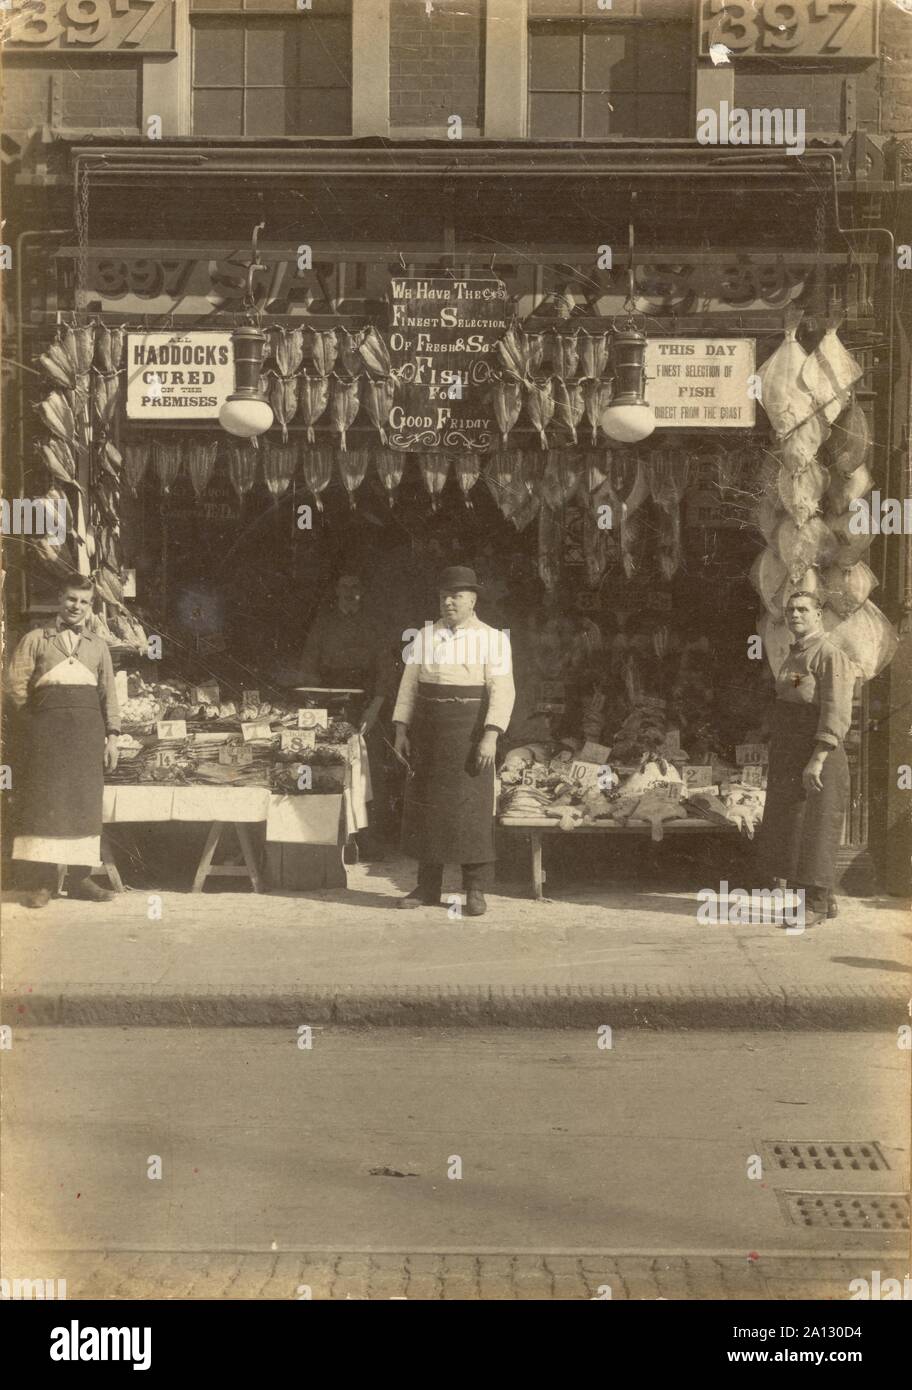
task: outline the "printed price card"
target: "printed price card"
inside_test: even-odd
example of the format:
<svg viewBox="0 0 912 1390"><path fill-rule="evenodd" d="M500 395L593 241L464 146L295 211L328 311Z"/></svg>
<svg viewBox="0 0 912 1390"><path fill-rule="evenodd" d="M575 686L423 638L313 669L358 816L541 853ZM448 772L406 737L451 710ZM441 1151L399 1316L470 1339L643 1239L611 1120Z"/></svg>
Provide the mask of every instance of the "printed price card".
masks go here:
<svg viewBox="0 0 912 1390"><path fill-rule="evenodd" d="M242 704L247 707L259 706L261 702L259 689L246 689L242 691Z"/></svg>
<svg viewBox="0 0 912 1390"><path fill-rule="evenodd" d="M281 730L281 751L302 752L315 748L316 740L316 730Z"/></svg>
<svg viewBox="0 0 912 1390"><path fill-rule="evenodd" d="M766 764L768 760L768 746L761 744L744 744L736 746L736 760L739 767L755 764Z"/></svg>
<svg viewBox="0 0 912 1390"><path fill-rule="evenodd" d="M712 784L712 766L708 764L697 765L691 764L685 764L682 773L684 782L688 787L699 788L709 788Z"/></svg>
<svg viewBox="0 0 912 1390"><path fill-rule="evenodd" d="M177 752L173 749L156 749L154 753L154 766L160 768L171 768L175 766L177 761Z"/></svg>
<svg viewBox="0 0 912 1390"><path fill-rule="evenodd" d="M238 766L249 765L253 760L253 750L240 743L226 744L219 748L218 762L223 765Z"/></svg>
<svg viewBox="0 0 912 1390"><path fill-rule="evenodd" d="M173 741L187 738L187 727L186 720L169 720L167 721L157 721L156 726L157 738L162 741Z"/></svg>
<svg viewBox="0 0 912 1390"><path fill-rule="evenodd" d="M256 722L246 722L241 724L241 730L242 736L245 742L249 742L259 740L270 740L272 736L272 732L268 721L260 721Z"/></svg>
<svg viewBox="0 0 912 1390"><path fill-rule="evenodd" d="M327 709L315 709L299 708L298 713L298 728L304 730L315 729L319 727L328 728L329 722Z"/></svg>

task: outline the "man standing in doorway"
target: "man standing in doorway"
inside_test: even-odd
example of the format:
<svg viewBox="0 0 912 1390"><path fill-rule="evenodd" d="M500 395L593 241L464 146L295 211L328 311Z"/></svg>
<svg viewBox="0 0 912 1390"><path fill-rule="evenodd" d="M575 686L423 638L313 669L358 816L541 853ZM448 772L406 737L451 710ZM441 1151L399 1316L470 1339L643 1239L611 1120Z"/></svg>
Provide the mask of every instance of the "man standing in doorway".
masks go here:
<svg viewBox="0 0 912 1390"><path fill-rule="evenodd" d="M509 635L481 623L474 611L480 586L472 569L456 565L443 571L438 581L440 618L420 631L404 654L405 666L393 715L396 754L408 769L403 827L403 851L418 860L417 888L398 902L401 909L440 903L444 863L461 863L467 916L480 916L486 912L485 890L494 875L494 778L497 737L508 728L515 696Z"/></svg>
<svg viewBox="0 0 912 1390"><path fill-rule="evenodd" d="M90 581L74 577L59 590L59 612L54 624L27 632L13 656L7 685L13 705L23 712L27 723L22 750L23 803L12 857L28 864L26 905L37 909L46 906L56 886L58 865L68 865L67 896L101 903L115 896L94 883L89 874L100 859L104 771L116 768L120 722L111 657L105 641L84 631L92 609L93 589Z"/></svg>

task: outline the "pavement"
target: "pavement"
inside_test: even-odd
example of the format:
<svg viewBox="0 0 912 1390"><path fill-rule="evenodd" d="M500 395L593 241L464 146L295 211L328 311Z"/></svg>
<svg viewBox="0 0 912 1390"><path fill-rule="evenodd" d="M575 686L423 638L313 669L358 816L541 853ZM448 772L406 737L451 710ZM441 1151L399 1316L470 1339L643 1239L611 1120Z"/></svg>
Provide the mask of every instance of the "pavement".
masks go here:
<svg viewBox="0 0 912 1390"><path fill-rule="evenodd" d="M536 903L523 885L489 894L489 913L482 919L462 918L457 882L443 884L448 905L402 913L394 901L414 885L413 868L402 862L349 865L349 889L296 894L216 891L199 894L131 890L103 906L58 899L41 912L30 911L6 893L2 914L3 1020L24 1025L263 1026L297 1024L558 1027L873 1029L893 1031L906 1021L912 954L912 919L908 902L886 897L840 898L840 917L796 935L765 923L701 923L696 890L638 887L635 881L560 888L560 899Z"/></svg>
<svg viewBox="0 0 912 1390"><path fill-rule="evenodd" d="M300 1048L297 1028L193 1028L19 1028L2 1060L4 1127L3 1277L66 1279L68 1297L278 1299L312 1298L852 1298L852 1282L908 1276L908 1056L888 1033L615 1032L611 1050L582 1029L313 1028L310 1048Z"/></svg>

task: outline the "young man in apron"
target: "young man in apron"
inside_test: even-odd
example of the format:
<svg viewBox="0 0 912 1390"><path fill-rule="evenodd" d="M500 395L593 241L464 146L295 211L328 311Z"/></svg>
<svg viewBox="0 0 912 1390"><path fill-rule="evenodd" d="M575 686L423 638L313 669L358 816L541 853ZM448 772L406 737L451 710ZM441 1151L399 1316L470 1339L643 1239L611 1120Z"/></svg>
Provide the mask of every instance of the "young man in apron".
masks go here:
<svg viewBox="0 0 912 1390"><path fill-rule="evenodd" d="M418 886L397 905L404 909L440 903L444 863L461 863L467 916L481 916L486 910L484 890L491 882L494 861L495 763L497 736L508 728L515 697L510 646L507 634L483 624L474 614L479 586L474 570L457 565L444 570L438 582L441 617L418 633L404 655L405 666L393 715L396 754L409 770L403 822L403 852L418 860Z"/></svg>
<svg viewBox="0 0 912 1390"><path fill-rule="evenodd" d="M67 896L99 902L115 896L94 883L89 874L100 861L104 769L115 769L120 721L111 656L104 641L84 631L92 609L93 591L90 581L75 578L61 587L56 622L25 634L13 657L7 683L12 704L23 713L24 733L21 748L21 813L12 858L26 862L27 906L45 907L56 887L58 864L68 866Z"/></svg>

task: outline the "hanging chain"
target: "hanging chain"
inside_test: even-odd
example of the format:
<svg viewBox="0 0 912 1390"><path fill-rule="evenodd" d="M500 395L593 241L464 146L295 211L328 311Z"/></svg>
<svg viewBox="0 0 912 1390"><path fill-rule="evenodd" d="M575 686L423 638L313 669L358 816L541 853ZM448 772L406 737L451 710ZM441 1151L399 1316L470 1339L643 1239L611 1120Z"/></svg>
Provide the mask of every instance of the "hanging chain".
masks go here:
<svg viewBox="0 0 912 1390"><path fill-rule="evenodd" d="M77 238L77 252L74 308L80 308L80 295L88 295L89 267L88 243L89 233L89 183L88 172L81 164L77 169L75 189L75 219Z"/></svg>

